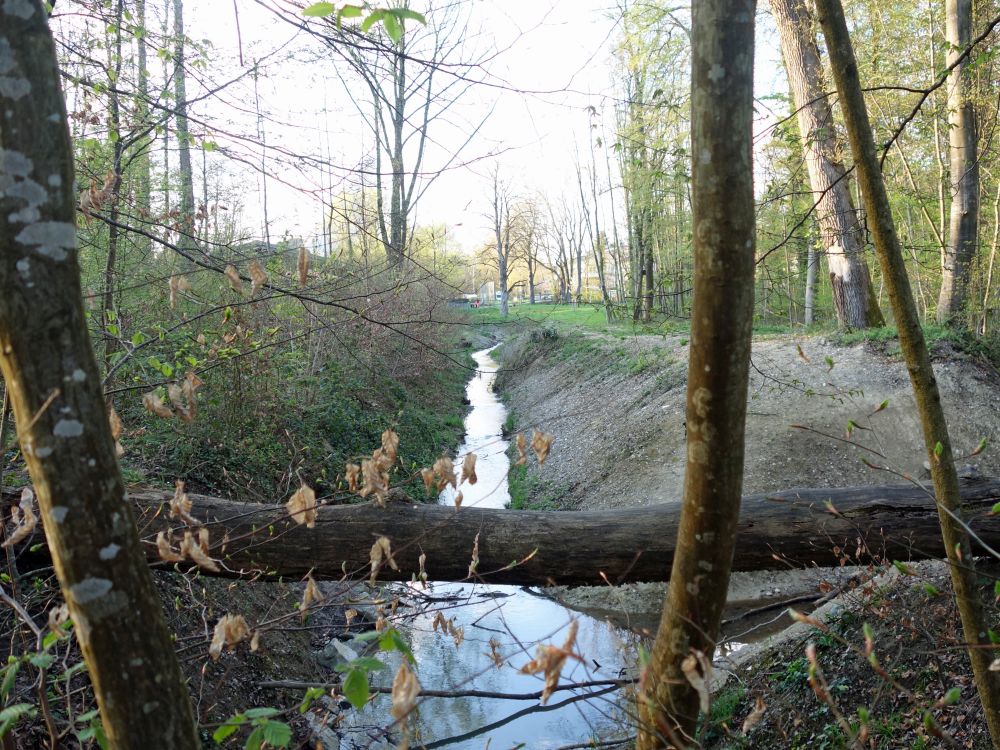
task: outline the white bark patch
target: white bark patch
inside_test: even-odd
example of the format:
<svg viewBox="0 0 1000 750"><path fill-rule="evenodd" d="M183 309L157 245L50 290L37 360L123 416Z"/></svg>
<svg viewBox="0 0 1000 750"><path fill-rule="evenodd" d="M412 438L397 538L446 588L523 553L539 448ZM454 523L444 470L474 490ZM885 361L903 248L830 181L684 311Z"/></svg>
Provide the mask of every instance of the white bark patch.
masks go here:
<svg viewBox="0 0 1000 750"><path fill-rule="evenodd" d="M708 463L708 449L704 442L698 441L691 441L688 446L688 461L693 464L704 465Z"/></svg>
<svg viewBox="0 0 1000 750"><path fill-rule="evenodd" d="M707 416L712 395L710 389L703 387L699 387L694 393L692 397L692 404L696 413L700 418L705 419Z"/></svg>
<svg viewBox="0 0 1000 750"><path fill-rule="evenodd" d="M114 559L117 555L121 547L114 543L112 543L99 550L99 556L101 560L105 561Z"/></svg>
<svg viewBox="0 0 1000 750"><path fill-rule="evenodd" d="M53 430L53 435L62 438L67 438L78 437L82 435L84 431L84 427L82 423L77 420L69 419L62 419L57 422Z"/></svg>
<svg viewBox="0 0 1000 750"><path fill-rule="evenodd" d="M90 577L70 587L70 592L74 600L79 604L84 604L100 598L108 594L113 587L112 581L102 578L96 578Z"/></svg>
<svg viewBox="0 0 1000 750"><path fill-rule="evenodd" d="M14 150L0 148L0 189L4 186L2 179L5 176L25 177L29 175L33 167L32 161L22 153Z"/></svg>
<svg viewBox="0 0 1000 750"><path fill-rule="evenodd" d="M61 524L64 520L69 512L69 508L65 506L54 506L52 509L50 514L55 522Z"/></svg>
<svg viewBox="0 0 1000 750"><path fill-rule="evenodd" d="M49 186L55 188L60 187L62 183L62 177L58 174L52 174L47 178L47 182Z"/></svg>
<svg viewBox="0 0 1000 750"><path fill-rule="evenodd" d="M49 457L54 452L52 447L43 447L35 450L35 457L42 459Z"/></svg>
<svg viewBox="0 0 1000 750"><path fill-rule="evenodd" d="M16 64L12 49L8 41L4 38L0 38L0 75L5 75L14 69Z"/></svg>
<svg viewBox="0 0 1000 750"><path fill-rule="evenodd" d="M160 706L160 702L156 701L144 703L142 709L144 714L148 715L156 711Z"/></svg>
<svg viewBox="0 0 1000 750"><path fill-rule="evenodd" d="M713 64L708 74L708 78L714 83L717 83L726 76L725 69L721 65L717 64Z"/></svg>
<svg viewBox="0 0 1000 750"><path fill-rule="evenodd" d="M20 210L9 215L10 222L25 223L36 222L40 217L39 207L48 201L48 192L39 184L31 178L25 178L7 188L3 193L8 197L22 200L26 205Z"/></svg>
<svg viewBox="0 0 1000 750"><path fill-rule="evenodd" d="M78 368L73 371L71 378L74 382L81 383L86 381L87 377L86 373L82 369Z"/></svg>
<svg viewBox="0 0 1000 750"><path fill-rule="evenodd" d="M23 280L28 281L31 276L30 260L27 258L21 258L15 265L16 269Z"/></svg>
<svg viewBox="0 0 1000 750"><path fill-rule="evenodd" d="M24 19L30 18L33 14L35 9L33 3L28 0L4 0L3 8L3 12L8 15L15 16Z"/></svg>
<svg viewBox="0 0 1000 750"><path fill-rule="evenodd" d="M76 229L74 225L67 222L42 221L28 225L15 237L15 241L26 246L33 246L36 252L55 261L63 261L67 256L67 251L76 248Z"/></svg>
<svg viewBox="0 0 1000 750"><path fill-rule="evenodd" d="M0 76L0 98L7 98L15 101L29 94L31 90L31 84L27 79L18 77Z"/></svg>

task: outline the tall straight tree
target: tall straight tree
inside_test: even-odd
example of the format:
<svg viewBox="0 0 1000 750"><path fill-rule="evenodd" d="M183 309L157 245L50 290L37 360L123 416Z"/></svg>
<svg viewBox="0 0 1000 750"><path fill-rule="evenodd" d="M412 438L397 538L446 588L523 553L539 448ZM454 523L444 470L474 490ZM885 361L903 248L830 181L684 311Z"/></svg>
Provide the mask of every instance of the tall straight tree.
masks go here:
<svg viewBox="0 0 1000 750"><path fill-rule="evenodd" d="M183 249L192 249L195 245L195 207L193 183L193 175L190 148L191 142L187 109L185 54L186 40L184 31L183 10L183 0L174 0L174 74L175 96L175 132L178 145L179 162L180 194L179 219L177 223L180 227L178 244Z"/></svg>
<svg viewBox="0 0 1000 750"><path fill-rule="evenodd" d="M639 697L639 750L693 745L700 700L694 675L703 674L714 652L727 593L740 506L744 457L744 435L754 297L755 221L752 155L754 36L755 0L700 0L692 5L692 177L695 268L686 410L688 442L681 519L666 601Z"/></svg>
<svg viewBox="0 0 1000 750"><path fill-rule="evenodd" d="M947 554L952 583L975 680L994 747L1000 747L1000 672L990 670L997 649L989 637L990 627L977 586L977 576L968 527L963 521L959 484L943 407L916 308L880 167L873 135L862 91L857 64L840 0L815 0L830 56L832 68L867 210L875 220L872 227L875 244L899 333L899 338L921 420L945 550Z"/></svg>
<svg viewBox="0 0 1000 750"><path fill-rule="evenodd" d="M815 202L821 240L826 253L837 320L841 327L860 328L884 325L884 319L879 308L863 253L864 230L852 201L847 173L839 157L842 150L837 138L831 108L823 87L821 62L812 18L804 0L769 0L779 32L782 52L795 107L811 187Z"/></svg>
<svg viewBox="0 0 1000 750"><path fill-rule="evenodd" d="M16 418L19 438L37 497L54 566L93 685L110 746L123 749L152 745L182 749L201 747L189 699L125 493L102 392L99 371L87 334L76 245L73 158L53 41L40 0L21 0L0 5L0 196L0 364Z"/></svg>
<svg viewBox="0 0 1000 750"><path fill-rule="evenodd" d="M972 20L972 0L946 0L946 16L947 63L951 68L947 83L947 100L951 197L949 239L942 260L942 279L937 308L937 319L939 324L961 324L962 320L960 316L966 300L970 266L976 250L979 226L979 162L976 143L976 117L974 103L970 95L969 58L956 62L969 43Z"/></svg>

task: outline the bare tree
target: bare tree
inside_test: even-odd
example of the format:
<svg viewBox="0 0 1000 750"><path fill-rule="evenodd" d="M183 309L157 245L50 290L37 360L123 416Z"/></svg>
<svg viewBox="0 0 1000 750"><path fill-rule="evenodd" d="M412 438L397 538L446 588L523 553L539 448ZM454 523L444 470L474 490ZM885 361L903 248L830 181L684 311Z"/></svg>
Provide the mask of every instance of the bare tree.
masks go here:
<svg viewBox="0 0 1000 750"><path fill-rule="evenodd" d="M508 315L509 279L514 259L514 247L512 241L511 203L512 199L510 186L501 178L499 167L495 167L491 175L492 196L490 216L495 237L494 256L497 268L501 315Z"/></svg>
<svg viewBox="0 0 1000 750"><path fill-rule="evenodd" d="M879 308L864 258L864 224L854 207L846 170L839 157L841 152L830 105L823 88L821 63L812 18L804 0L771 0L771 6L779 31L783 56L796 110L801 139L816 208L822 243L826 251L837 321L841 326L856 328L884 325L884 319Z"/></svg>
<svg viewBox="0 0 1000 750"><path fill-rule="evenodd" d="M692 5L692 173L695 271L686 415L688 440L682 511L668 591L640 697L638 750L691 746L699 711L698 678L706 679L725 605L736 534L743 475L744 436L754 295L755 217L752 158L754 0L700 0Z"/></svg>
<svg viewBox="0 0 1000 750"><path fill-rule="evenodd" d="M979 223L979 164L976 141L976 117L974 104L970 92L970 61L967 56L957 63L958 59L969 44L972 21L972 0L946 0L946 16L947 64L951 66L947 86L947 103L950 163L951 200L948 244L942 256L942 283L938 299L937 318L939 324L961 324L961 314L967 294L970 267L977 246Z"/></svg>
<svg viewBox="0 0 1000 750"><path fill-rule="evenodd" d="M192 708L124 490L102 392L98 367L87 334L76 245L73 159L54 48L42 2L26 1L0 5L0 68L5 72L0 92L0 367L11 396L20 441L34 486L55 570L75 625L75 632L91 677L110 747L126 749L155 743L170 748L201 748ZM30 497L24 497L25 510L34 518Z"/></svg>

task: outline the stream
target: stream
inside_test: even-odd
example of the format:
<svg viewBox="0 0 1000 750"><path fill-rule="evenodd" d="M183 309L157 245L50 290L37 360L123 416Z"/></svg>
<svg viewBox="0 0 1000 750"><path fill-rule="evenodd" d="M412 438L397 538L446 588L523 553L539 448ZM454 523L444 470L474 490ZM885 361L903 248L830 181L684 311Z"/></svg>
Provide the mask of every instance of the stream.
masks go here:
<svg viewBox="0 0 1000 750"><path fill-rule="evenodd" d="M480 691L499 694L523 694L542 690L545 676L521 674L520 668L534 658L537 644L563 645L571 621L578 623L575 651L584 661L566 660L559 684L615 680L636 661L637 637L608 623L569 610L532 589L498 585L431 583L425 590L413 583L403 594L413 613L395 624L408 639L416 660L416 672L423 688L450 691ZM599 738L604 739L628 736L628 723L615 687L600 686L555 692L544 707L536 698L528 700L494 697L423 698L419 704L418 733L412 747L468 749L557 748ZM479 368L465 389L472 409L465 420L466 437L455 458L457 467L467 452L476 452L478 483L460 485L464 507L504 508L508 502L509 442L501 435L508 411L493 391L498 366L491 354L493 347L472 354ZM354 735L354 747L370 746L374 726L387 724L389 698L380 696L355 718L352 734L369 729L367 744ZM456 645L456 639L433 628L433 620L439 610L465 637ZM389 668L373 676L373 683L390 686L399 660L388 658ZM438 500L443 504L454 505L454 491L448 487ZM504 661L499 667L493 659L494 649Z"/></svg>

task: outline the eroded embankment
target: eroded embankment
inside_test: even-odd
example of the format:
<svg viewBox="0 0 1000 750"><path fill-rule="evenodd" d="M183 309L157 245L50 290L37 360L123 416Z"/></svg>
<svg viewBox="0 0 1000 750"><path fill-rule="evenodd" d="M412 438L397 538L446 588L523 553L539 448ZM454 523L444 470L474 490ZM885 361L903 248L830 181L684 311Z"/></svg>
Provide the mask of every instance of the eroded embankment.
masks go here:
<svg viewBox="0 0 1000 750"><path fill-rule="evenodd" d="M508 337L500 351L502 373L498 384L514 415L515 430L543 429L556 435L555 445L544 467L530 465L512 494L528 508L598 509L678 502L682 490L685 442L684 418L687 342L683 336L612 336L570 329L539 328ZM906 370L900 359L874 344L840 346L821 337L783 336L755 340L746 432L745 494L791 488L889 484L900 480L898 475L925 476L922 436ZM936 348L935 366L961 465L986 475L1000 475L1000 457L993 447L1000 436L1000 374L990 366L940 343ZM855 570L793 570L733 575L730 614L838 588ZM583 588L564 594L568 603L649 628L655 627L664 587L639 585L612 593ZM761 636L746 633L747 622L740 619L725 629L737 641ZM845 554L845 563L871 564L872 560ZM975 456L969 456L985 438L988 448ZM756 618L769 623L779 608ZM873 470L862 459L890 470ZM770 623L771 631L784 623Z"/></svg>

